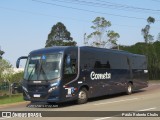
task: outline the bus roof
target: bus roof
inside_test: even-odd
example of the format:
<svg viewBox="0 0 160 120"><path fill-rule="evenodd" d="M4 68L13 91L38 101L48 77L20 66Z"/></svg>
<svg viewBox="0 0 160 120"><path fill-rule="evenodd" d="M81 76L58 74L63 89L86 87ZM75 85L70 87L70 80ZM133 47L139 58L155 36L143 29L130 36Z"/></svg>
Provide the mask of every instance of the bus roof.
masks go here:
<svg viewBox="0 0 160 120"><path fill-rule="evenodd" d="M81 48L88 51L101 52L110 52L119 54L120 53L126 55L139 56L145 56L143 55L131 53L127 51L115 49L99 48L90 46L82 46Z"/></svg>
<svg viewBox="0 0 160 120"><path fill-rule="evenodd" d="M44 54L49 53L53 53L53 51L56 52L62 52L66 49L71 47L69 46L55 46L53 47L49 47L35 50L34 50L29 53L33 55Z"/></svg>
<svg viewBox="0 0 160 120"><path fill-rule="evenodd" d="M81 46L80 49L92 52L94 51L95 52L110 52L119 54L119 53L127 55L138 56L143 56L145 55L135 54L131 53L126 51L113 49L101 48L94 47L88 46ZM73 46L53 46L55 47L51 47L39 49L31 51L30 54L34 55L43 54L49 53L53 53L53 51L56 52L62 52L66 50L68 48L75 47Z"/></svg>

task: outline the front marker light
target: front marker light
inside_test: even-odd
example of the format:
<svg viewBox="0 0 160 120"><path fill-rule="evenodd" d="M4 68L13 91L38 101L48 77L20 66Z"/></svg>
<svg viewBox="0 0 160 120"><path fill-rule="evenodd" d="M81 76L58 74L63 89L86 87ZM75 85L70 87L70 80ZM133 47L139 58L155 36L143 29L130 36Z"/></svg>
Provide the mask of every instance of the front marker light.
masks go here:
<svg viewBox="0 0 160 120"><path fill-rule="evenodd" d="M27 88L23 86L22 85L22 89L26 92L28 92Z"/></svg>
<svg viewBox="0 0 160 120"><path fill-rule="evenodd" d="M22 86L22 88L24 91L24 92L29 99L31 98L29 94L28 95L28 91L26 87Z"/></svg>
<svg viewBox="0 0 160 120"><path fill-rule="evenodd" d="M144 70L144 73L148 73L148 70Z"/></svg>

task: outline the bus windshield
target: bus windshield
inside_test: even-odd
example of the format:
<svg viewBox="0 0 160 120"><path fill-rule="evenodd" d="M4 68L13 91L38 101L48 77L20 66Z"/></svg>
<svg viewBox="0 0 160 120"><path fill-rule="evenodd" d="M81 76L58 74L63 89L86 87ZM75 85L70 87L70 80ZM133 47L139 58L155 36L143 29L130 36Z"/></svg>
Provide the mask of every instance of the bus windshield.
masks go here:
<svg viewBox="0 0 160 120"><path fill-rule="evenodd" d="M60 77L61 65L62 54L58 53L53 53L55 54L46 54L34 56L29 57L27 61L24 73L24 79L27 80L52 80Z"/></svg>

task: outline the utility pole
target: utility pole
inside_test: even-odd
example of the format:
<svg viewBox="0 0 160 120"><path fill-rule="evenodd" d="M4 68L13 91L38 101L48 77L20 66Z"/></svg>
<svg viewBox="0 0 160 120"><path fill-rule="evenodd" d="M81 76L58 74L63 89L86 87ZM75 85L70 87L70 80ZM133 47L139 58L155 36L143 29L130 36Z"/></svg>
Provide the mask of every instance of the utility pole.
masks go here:
<svg viewBox="0 0 160 120"><path fill-rule="evenodd" d="M117 47L118 45L118 50L120 50L119 45L118 43Z"/></svg>
<svg viewBox="0 0 160 120"><path fill-rule="evenodd" d="M88 44L86 36L86 33L84 33L84 45L87 46Z"/></svg>

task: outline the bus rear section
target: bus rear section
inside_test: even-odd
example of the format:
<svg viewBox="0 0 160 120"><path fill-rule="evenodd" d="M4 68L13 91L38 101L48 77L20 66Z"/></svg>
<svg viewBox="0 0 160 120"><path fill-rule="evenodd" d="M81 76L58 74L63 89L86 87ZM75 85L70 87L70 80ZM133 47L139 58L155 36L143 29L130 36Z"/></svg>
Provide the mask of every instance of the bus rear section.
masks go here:
<svg viewBox="0 0 160 120"><path fill-rule="evenodd" d="M143 55L139 55L130 53L125 51L108 49L99 48L91 47L81 47L80 56L80 69L81 69L80 73L79 84L77 85L81 86L82 85L87 90L87 94L88 98L96 97L106 95L119 93L126 92L127 94L131 94L134 90L138 90L144 88L148 86L148 81L147 83L148 78L147 61L145 56Z"/></svg>

